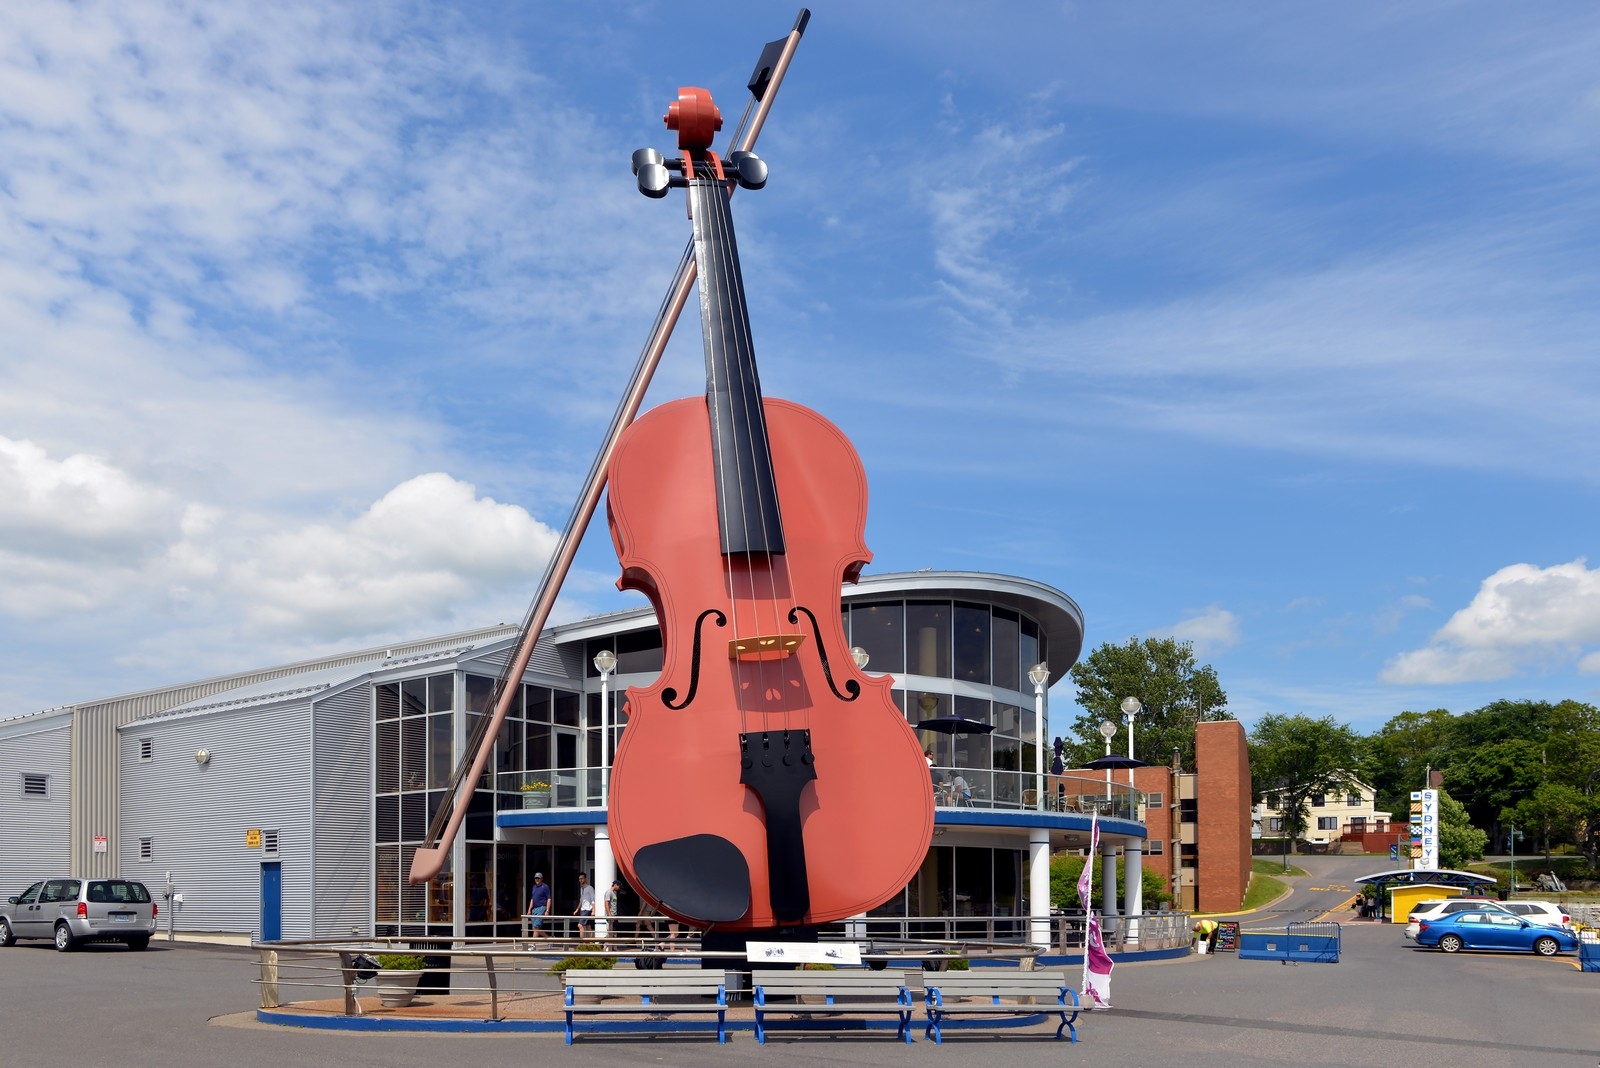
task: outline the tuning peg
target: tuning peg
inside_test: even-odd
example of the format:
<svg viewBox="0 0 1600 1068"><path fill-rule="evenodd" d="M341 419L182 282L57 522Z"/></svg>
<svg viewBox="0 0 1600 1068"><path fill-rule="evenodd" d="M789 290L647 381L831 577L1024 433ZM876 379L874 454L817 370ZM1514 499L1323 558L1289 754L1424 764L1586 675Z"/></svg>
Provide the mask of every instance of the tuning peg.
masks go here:
<svg viewBox="0 0 1600 1068"><path fill-rule="evenodd" d="M736 179L741 187L754 190L763 188L768 178L768 167L755 153L746 151L734 151L728 155L727 162L734 167Z"/></svg>
<svg viewBox="0 0 1600 1068"><path fill-rule="evenodd" d="M639 191L644 195L653 199L663 198L668 192L670 180L663 156L659 151L652 148L640 148L633 153L631 159L632 169L637 180Z"/></svg>

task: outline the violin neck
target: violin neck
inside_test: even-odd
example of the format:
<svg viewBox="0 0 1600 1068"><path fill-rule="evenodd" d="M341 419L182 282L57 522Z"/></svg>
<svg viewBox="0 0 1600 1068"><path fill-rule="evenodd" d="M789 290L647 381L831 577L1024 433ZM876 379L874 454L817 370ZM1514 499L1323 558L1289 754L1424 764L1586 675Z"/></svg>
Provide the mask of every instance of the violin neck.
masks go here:
<svg viewBox="0 0 1600 1068"><path fill-rule="evenodd" d="M718 179L696 177L689 185L707 376L707 395L718 497L722 554L783 554L784 542L760 388L727 191Z"/></svg>

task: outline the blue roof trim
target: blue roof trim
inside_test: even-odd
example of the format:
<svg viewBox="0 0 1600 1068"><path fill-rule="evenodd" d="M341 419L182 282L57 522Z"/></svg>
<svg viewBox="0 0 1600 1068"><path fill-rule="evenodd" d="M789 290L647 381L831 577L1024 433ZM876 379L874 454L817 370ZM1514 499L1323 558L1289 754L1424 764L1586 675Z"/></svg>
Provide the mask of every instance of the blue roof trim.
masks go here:
<svg viewBox="0 0 1600 1068"><path fill-rule="evenodd" d="M1089 832L1093 818L1084 815L1026 811L1011 811L980 809L941 809L936 810L936 824L948 826L1042 828L1053 830ZM1145 838L1149 835L1144 825L1135 821L1116 818L1101 818L1098 823L1103 832L1131 837Z"/></svg>
<svg viewBox="0 0 1600 1068"><path fill-rule="evenodd" d="M1092 818L1084 815L984 809L936 809L935 825L983 828L1042 828L1053 831L1089 832ZM589 809L542 809L505 811L495 816L498 827L540 828L603 825L607 814L600 808ZM1103 832L1126 837L1148 838L1147 829L1139 822L1114 818L1102 818L1099 822Z"/></svg>
<svg viewBox="0 0 1600 1068"><path fill-rule="evenodd" d="M598 808L586 809L549 809L515 810L499 813L495 819L498 827L561 827L602 825L606 823L606 811Z"/></svg>

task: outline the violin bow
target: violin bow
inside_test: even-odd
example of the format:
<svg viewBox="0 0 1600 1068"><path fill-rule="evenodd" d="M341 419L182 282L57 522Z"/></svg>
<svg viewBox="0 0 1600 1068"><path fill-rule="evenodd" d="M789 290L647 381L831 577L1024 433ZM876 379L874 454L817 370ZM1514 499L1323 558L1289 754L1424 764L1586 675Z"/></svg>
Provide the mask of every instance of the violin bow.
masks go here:
<svg viewBox="0 0 1600 1068"><path fill-rule="evenodd" d="M481 719L447 787L453 800L436 811L423 842L414 852L407 879L412 885L426 882L442 871L522 678L604 488L611 457L624 430L635 420L650 382L696 280L697 270L691 237L597 455L542 578L538 592L524 620L515 649L493 690L493 715ZM748 86L750 95L736 137L735 151L752 151L809 20L810 11L802 7L788 36L766 44Z"/></svg>

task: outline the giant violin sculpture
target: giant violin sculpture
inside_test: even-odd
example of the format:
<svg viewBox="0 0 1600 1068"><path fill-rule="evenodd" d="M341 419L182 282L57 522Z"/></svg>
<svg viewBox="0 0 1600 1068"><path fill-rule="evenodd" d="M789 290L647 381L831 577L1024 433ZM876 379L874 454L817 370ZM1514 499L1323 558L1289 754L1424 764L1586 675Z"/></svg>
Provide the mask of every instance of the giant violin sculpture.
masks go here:
<svg viewBox="0 0 1600 1068"><path fill-rule="evenodd" d="M722 119L706 90L685 88L664 119L679 135L680 157L669 162L649 148L633 156L641 192L657 197L686 186L693 225L707 372L707 395L664 403L641 417L624 432L609 467L608 517L622 572L618 587L641 591L655 608L666 648L663 672L653 685L627 691L628 721L615 758L610 787L609 832L619 867L634 889L663 912L698 926L740 931L830 922L869 910L901 890L917 872L932 838L933 800L922 750L890 693L891 679L866 677L851 661L841 623L840 590L872 557L864 542L867 489L860 459L839 429L806 407L761 395L728 201L731 181L759 189L767 167L751 153L733 153L725 165L709 147Z"/></svg>

